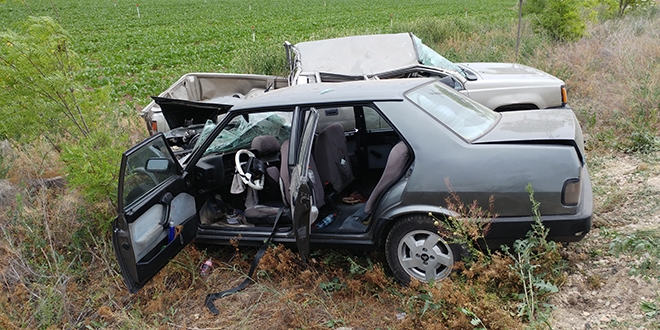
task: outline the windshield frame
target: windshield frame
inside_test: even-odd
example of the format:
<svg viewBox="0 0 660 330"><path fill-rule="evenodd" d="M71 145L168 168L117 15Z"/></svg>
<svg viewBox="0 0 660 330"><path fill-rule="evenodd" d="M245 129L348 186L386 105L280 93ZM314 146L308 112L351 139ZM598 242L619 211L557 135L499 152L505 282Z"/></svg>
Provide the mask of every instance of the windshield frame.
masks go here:
<svg viewBox="0 0 660 330"><path fill-rule="evenodd" d="M195 164L201 159L207 156L215 153L206 153L207 150L215 140L234 118L241 116L246 116L271 112L272 113L293 113L293 107L265 107L263 108L255 108L239 110L230 110L218 124L211 130L209 134L192 149L193 151L184 158L180 159L180 162L186 170Z"/></svg>
<svg viewBox="0 0 660 330"><path fill-rule="evenodd" d="M419 63L426 66L438 67L439 68L455 72L467 79L467 75L461 67L446 58L438 53L429 46L423 43L420 38L411 33L411 35Z"/></svg>

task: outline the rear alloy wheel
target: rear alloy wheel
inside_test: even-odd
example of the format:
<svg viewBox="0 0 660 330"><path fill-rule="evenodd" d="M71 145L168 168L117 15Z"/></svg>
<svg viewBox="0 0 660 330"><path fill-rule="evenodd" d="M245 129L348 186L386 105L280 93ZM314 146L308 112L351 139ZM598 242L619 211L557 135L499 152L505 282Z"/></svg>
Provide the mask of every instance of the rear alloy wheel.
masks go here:
<svg viewBox="0 0 660 330"><path fill-rule="evenodd" d="M434 225L434 219L424 215L412 215L397 221L389 233L386 242L386 257L389 265L396 279L403 284L408 284L412 277L422 282L427 282L440 280L449 276L455 261L453 251L439 232L440 228Z"/></svg>

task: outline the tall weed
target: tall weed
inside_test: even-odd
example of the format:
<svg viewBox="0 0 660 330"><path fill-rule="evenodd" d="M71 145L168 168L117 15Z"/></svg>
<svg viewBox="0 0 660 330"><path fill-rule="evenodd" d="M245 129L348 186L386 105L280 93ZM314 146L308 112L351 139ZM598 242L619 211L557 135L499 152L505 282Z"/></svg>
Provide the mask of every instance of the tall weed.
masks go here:
<svg viewBox="0 0 660 330"><path fill-rule="evenodd" d="M265 47L262 45L253 45L250 47L244 48L236 51L236 57L231 61L232 72L272 75L284 77L288 75L288 66L285 54L284 47L281 45Z"/></svg>
<svg viewBox="0 0 660 330"><path fill-rule="evenodd" d="M6 178L7 174L9 171L10 166L9 164L10 160L4 155L0 154L0 179L2 179Z"/></svg>
<svg viewBox="0 0 660 330"><path fill-rule="evenodd" d="M80 295L79 290L96 288L99 293L101 288L109 293L113 291L113 279L116 275L107 239L99 239L101 234L95 229L96 222L86 220L91 215L108 212L91 209L84 210L84 201L74 193L39 188L35 189L22 189L15 207L11 209L4 209L0 215L0 270L0 296L11 299L0 299L0 307L3 311L7 328L28 328L37 329L69 327L73 328L83 326L86 316L94 313L96 309L107 302L104 296L89 295L93 290ZM75 240L81 233L92 233L83 240Z"/></svg>
<svg viewBox="0 0 660 330"><path fill-rule="evenodd" d="M542 325L548 325L549 314L551 310L550 305L544 303L549 294L558 292L558 284L562 279L561 272L566 267L566 263L560 256L557 243L547 240L549 229L544 226L541 220L540 210L540 203L534 199L532 187L528 184L527 188L532 206L532 216L535 221L524 239L515 240L512 250L506 246L502 246L503 252L515 262L510 267L518 277L524 291L515 295L520 301L518 309L518 315L523 317L534 327Z"/></svg>
<svg viewBox="0 0 660 330"><path fill-rule="evenodd" d="M517 62L526 63L528 58L541 46L550 42L549 38L543 35L533 33L528 20L523 20L521 45L519 57L516 57L515 51L517 27L513 20L493 21L484 21L470 16L466 17L457 16L453 17L433 18L422 18L413 21L399 23L392 28L391 32L412 32L419 37L426 43L448 59L455 62Z"/></svg>

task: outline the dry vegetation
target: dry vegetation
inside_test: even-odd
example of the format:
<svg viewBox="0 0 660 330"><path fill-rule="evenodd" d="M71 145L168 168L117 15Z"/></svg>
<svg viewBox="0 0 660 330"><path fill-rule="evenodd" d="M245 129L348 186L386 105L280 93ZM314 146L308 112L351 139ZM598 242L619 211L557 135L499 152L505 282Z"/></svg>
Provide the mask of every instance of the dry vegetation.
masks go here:
<svg viewBox="0 0 660 330"><path fill-rule="evenodd" d="M548 70L558 72L569 84L572 106L580 117L585 132L591 133L591 137L587 139L588 145L594 148L617 149L621 151L647 151L644 142L656 137L660 124L658 116L660 98L660 33L655 16L646 16L642 15L621 20L608 21L591 29L590 36L582 39L578 42L561 47L547 56Z"/></svg>
<svg viewBox="0 0 660 330"><path fill-rule="evenodd" d="M390 328L395 329L470 329L474 328L505 329L525 328L524 318L517 317L517 299L502 300L521 290L507 258L497 254L488 263L479 258L450 279L429 286L417 283L405 288L393 283L378 254L361 254L327 251L316 252L310 265L303 265L295 253L280 246L269 249L262 261L254 284L241 292L216 302L222 315L212 316L203 306L205 295L235 286L242 281L255 250L231 248L204 250L190 245L137 295L129 295L122 282L108 236L108 220L113 211L105 205L88 206L75 191L29 186L32 179L61 175L64 166L51 157L48 143L37 143L15 149L12 157L4 159L2 165L8 167L7 178L19 187L16 203L2 208L0 227L0 329L35 328L151 328L270 329L350 327L354 329ZM596 205L595 229L584 241L561 250L570 265L559 278L566 282L552 302L558 307L551 322L558 328L581 328L586 326L635 327L660 327L659 314L644 314L639 307L644 300L660 304L657 267L648 275L631 274L639 260L633 253L618 257L611 249L615 231L630 234L642 229L658 229L660 204L656 196L660 190L660 158L653 144L659 128L657 115L660 105L660 18L649 14L604 23L591 28L589 36L573 44L558 45L528 53L520 60L566 79L572 107L577 111L587 134ZM449 38L448 47L463 50L478 39L496 40L502 36L481 34L468 38ZM214 258L215 270L207 280L200 277L197 266L210 255ZM125 130L135 140L144 134L140 123L131 123ZM651 140L636 137L638 133L649 133ZM624 155L625 151L651 152Z"/></svg>

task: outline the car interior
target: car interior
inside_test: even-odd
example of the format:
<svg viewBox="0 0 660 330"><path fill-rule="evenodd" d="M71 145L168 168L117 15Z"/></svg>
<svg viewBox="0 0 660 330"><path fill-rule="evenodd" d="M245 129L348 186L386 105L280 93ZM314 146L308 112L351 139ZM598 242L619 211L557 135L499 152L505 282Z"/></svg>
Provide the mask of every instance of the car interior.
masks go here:
<svg viewBox="0 0 660 330"><path fill-rule="evenodd" d="M313 141L308 177L312 180L316 206L320 212L312 228L312 232L366 232L369 217L383 192L400 177L410 165L411 159L407 146L401 140L397 133L372 105L358 105L326 108L316 108L319 118ZM196 165L195 178L205 197L200 213L201 226L248 227L259 227L270 228L279 209L290 204L291 196L288 188L291 180L287 167L291 129L291 112L279 111L235 116L206 150ZM334 221L319 226L320 221L330 214L334 215ZM287 214L279 222L284 224L292 222Z"/></svg>

